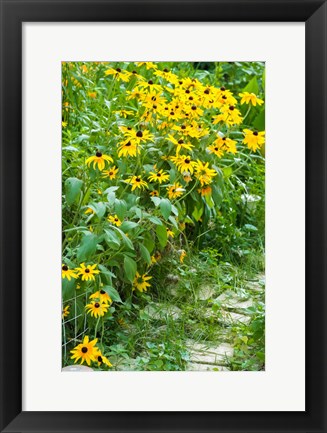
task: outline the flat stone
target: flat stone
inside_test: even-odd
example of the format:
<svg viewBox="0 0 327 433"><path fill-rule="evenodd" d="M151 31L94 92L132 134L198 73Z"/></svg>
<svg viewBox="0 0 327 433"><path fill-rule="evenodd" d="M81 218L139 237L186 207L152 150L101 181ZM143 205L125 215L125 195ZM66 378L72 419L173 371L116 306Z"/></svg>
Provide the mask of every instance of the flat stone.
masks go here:
<svg viewBox="0 0 327 433"><path fill-rule="evenodd" d="M213 287L209 285L204 285L200 287L200 288L197 295L197 298L202 301L205 301L209 299L214 295L215 291Z"/></svg>
<svg viewBox="0 0 327 433"><path fill-rule="evenodd" d="M62 369L63 372L91 372L95 371L91 368L83 365L71 365L63 368Z"/></svg>
<svg viewBox="0 0 327 433"><path fill-rule="evenodd" d="M221 365L203 364L201 363L189 362L186 368L187 371L231 371L226 367Z"/></svg>
<svg viewBox="0 0 327 433"><path fill-rule="evenodd" d="M156 304L152 303L154 304L149 304L144 308L144 312L152 319L157 320L166 320L168 317L173 319L176 320L180 318L182 312L178 307L173 305Z"/></svg>
<svg viewBox="0 0 327 433"><path fill-rule="evenodd" d="M208 310L204 313L203 317L207 319L216 319L218 323L221 323L222 325L229 326L233 324L238 323L249 324L251 320L251 317L243 314L233 312L220 309L218 311L214 311L211 309L206 309Z"/></svg>
<svg viewBox="0 0 327 433"><path fill-rule="evenodd" d="M219 295L216 299L224 308L239 309L246 309L253 306L253 301L250 299L243 299L238 296L235 292L228 290Z"/></svg>
<svg viewBox="0 0 327 433"><path fill-rule="evenodd" d="M186 344L189 352L191 362L207 364L211 364L218 365L222 363L226 362L226 357L232 357L234 352L233 347L226 343L222 343L218 346L213 346L206 344L200 343L190 340L188 340Z"/></svg>

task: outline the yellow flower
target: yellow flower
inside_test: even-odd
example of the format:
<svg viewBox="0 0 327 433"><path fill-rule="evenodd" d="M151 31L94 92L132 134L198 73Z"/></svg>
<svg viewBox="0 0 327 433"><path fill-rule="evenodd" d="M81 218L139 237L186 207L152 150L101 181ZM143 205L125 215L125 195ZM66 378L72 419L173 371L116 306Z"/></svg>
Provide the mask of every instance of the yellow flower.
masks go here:
<svg viewBox="0 0 327 433"><path fill-rule="evenodd" d="M154 190L150 192L150 195L155 197L159 197L159 192L156 190Z"/></svg>
<svg viewBox="0 0 327 433"><path fill-rule="evenodd" d="M93 99L95 99L97 95L97 93L95 92L88 92L88 96Z"/></svg>
<svg viewBox="0 0 327 433"><path fill-rule="evenodd" d="M147 70L153 69L156 70L158 68L156 64L152 62L136 62L137 66L141 67L141 66L145 65Z"/></svg>
<svg viewBox="0 0 327 433"><path fill-rule="evenodd" d="M133 111L129 110L122 110L114 112L117 113L124 117L125 118L130 115L133 115L134 113Z"/></svg>
<svg viewBox="0 0 327 433"><path fill-rule="evenodd" d="M89 157L86 161L86 163L89 167L92 162L93 162L93 167L95 170L96 166L97 164L99 169L101 172L105 167L106 162L113 162L113 160L110 156L102 154L102 153L98 151L97 150L96 155Z"/></svg>
<svg viewBox="0 0 327 433"><path fill-rule="evenodd" d="M167 228L167 235L168 237L172 237L173 238L174 237L174 233L168 226Z"/></svg>
<svg viewBox="0 0 327 433"><path fill-rule="evenodd" d="M105 74L106 76L111 75L113 75L115 79L121 80L125 82L129 81L129 79L131 75L131 73L127 71L122 71L121 68L117 68L115 69L111 68L107 70L106 69Z"/></svg>
<svg viewBox="0 0 327 433"><path fill-rule="evenodd" d="M108 170L104 170L102 176L105 177L109 177L110 180L112 180L116 178L118 171L118 167L117 169L114 165L112 168L111 166Z"/></svg>
<svg viewBox="0 0 327 433"><path fill-rule="evenodd" d="M216 124L220 122L225 122L227 126L237 125L242 123L243 119L239 110L235 108L234 104L229 106L222 106L221 109L221 114L217 115L214 119L213 124Z"/></svg>
<svg viewBox="0 0 327 433"><path fill-rule="evenodd" d="M125 130L124 128L124 134L128 139L133 141L137 144L142 144L140 143L145 142L153 139L154 136L149 132L150 131L144 130L145 131L131 129L126 128Z"/></svg>
<svg viewBox="0 0 327 433"><path fill-rule="evenodd" d="M220 158L224 153L223 146L219 145L218 143L214 142L214 143L207 147L207 149L209 153L213 153L218 157Z"/></svg>
<svg viewBox="0 0 327 433"><path fill-rule="evenodd" d="M185 250L180 250L180 263L183 263L185 258L187 254Z"/></svg>
<svg viewBox="0 0 327 433"><path fill-rule="evenodd" d="M158 181L161 185L161 183L166 181L169 180L169 174L168 174L162 170L160 170L156 172L150 172L150 176L148 177L149 181L154 182Z"/></svg>
<svg viewBox="0 0 327 433"><path fill-rule="evenodd" d="M204 163L199 160L198 159L196 164L195 171L195 176L200 182L201 186L206 185L211 183L213 179L212 178L216 176L217 172L214 170L209 168L209 163Z"/></svg>
<svg viewBox="0 0 327 433"><path fill-rule="evenodd" d="M95 274L99 274L100 272L99 270L95 269L97 265L96 264L92 265L85 266L85 263L82 263L79 268L76 268L76 271L78 271L78 275L82 275L82 281L95 280Z"/></svg>
<svg viewBox="0 0 327 433"><path fill-rule="evenodd" d="M178 183L175 183L171 186L167 188L168 192L168 195L169 199L172 199L180 197L183 193L184 190L181 184L177 182Z"/></svg>
<svg viewBox="0 0 327 433"><path fill-rule="evenodd" d="M258 98L254 93L244 92L245 93L241 93L238 95L242 98L241 100L241 104L247 103L246 104L252 103L251 104L254 106L258 105L262 105L264 102L264 101Z"/></svg>
<svg viewBox="0 0 327 433"><path fill-rule="evenodd" d="M155 254L151 256L151 263L154 264L158 262L161 258L161 254L158 252L155 253Z"/></svg>
<svg viewBox="0 0 327 433"><path fill-rule="evenodd" d="M139 176L132 176L126 180L126 182L132 185L132 191L133 191L137 188L141 189L147 188L148 184Z"/></svg>
<svg viewBox="0 0 327 433"><path fill-rule="evenodd" d="M92 301L92 302L86 305L85 308L87 314L91 314L92 318L94 316L95 318L104 316L104 314L108 311L109 305L106 303L102 303L94 301Z"/></svg>
<svg viewBox="0 0 327 433"><path fill-rule="evenodd" d="M68 122L64 121L62 121L62 127L65 128L68 124Z"/></svg>
<svg viewBox="0 0 327 433"><path fill-rule="evenodd" d="M130 140L127 140L121 144L118 150L118 157L124 156L124 157L128 156L132 156L134 157L138 154L140 154L140 150L138 144Z"/></svg>
<svg viewBox="0 0 327 433"><path fill-rule="evenodd" d="M140 91L156 91L161 92L162 90L162 86L153 82L153 80L149 80L147 81L139 82L138 86L140 89Z"/></svg>
<svg viewBox="0 0 327 433"><path fill-rule="evenodd" d="M84 213L87 214L94 214L95 212L92 208L88 207L85 211Z"/></svg>
<svg viewBox="0 0 327 433"><path fill-rule="evenodd" d="M63 318L67 317L70 313L69 310L70 306L68 305L64 307L62 313L62 318Z"/></svg>
<svg viewBox="0 0 327 433"><path fill-rule="evenodd" d="M189 143L185 143L183 139L176 140L173 136L169 134L168 136L168 140L172 142L173 144L177 146L176 153L176 154L180 154L179 153L182 148L186 150L192 150L192 149L194 146L193 145Z"/></svg>
<svg viewBox="0 0 327 433"><path fill-rule="evenodd" d="M176 166L181 173L186 172L193 174L194 168L196 164L196 162L192 161L190 157L186 155L178 155L170 157L171 160Z"/></svg>
<svg viewBox="0 0 327 433"><path fill-rule="evenodd" d="M95 354L95 361L96 361L98 366L101 366L103 364L107 365L108 367L112 367L112 365L108 359L103 355L99 349L97 349L97 352Z"/></svg>
<svg viewBox="0 0 327 433"><path fill-rule="evenodd" d="M107 292L103 290L100 290L90 295L89 299L96 299L100 301L102 303L106 303L110 305L112 304L112 300Z"/></svg>
<svg viewBox="0 0 327 433"><path fill-rule="evenodd" d="M73 355L72 354L71 359L75 359L75 364L80 358L81 360L80 364L83 364L85 360L87 364L90 365L91 361L95 361L95 354L97 353L97 349L95 346L97 342L97 339L90 341L88 336L85 336L83 342L75 347L74 349L70 351Z"/></svg>
<svg viewBox="0 0 327 433"><path fill-rule="evenodd" d="M62 265L62 278L67 278L70 282L71 278L78 278L74 270L70 270L67 265L63 264Z"/></svg>
<svg viewBox="0 0 327 433"><path fill-rule="evenodd" d="M152 286L147 282L147 281L152 278L151 276L147 276L147 274L140 275L137 271L136 273L133 284L133 290L136 289L141 292L146 291L147 291L147 288Z"/></svg>
<svg viewBox="0 0 327 433"><path fill-rule="evenodd" d="M108 221L117 226L117 227L121 226L122 222L118 217L117 215L111 216L111 215L107 217Z"/></svg>
<svg viewBox="0 0 327 433"><path fill-rule="evenodd" d="M208 185L203 187L199 189L198 188L198 192L202 195L200 196L207 196L211 195L212 191L212 188Z"/></svg>
<svg viewBox="0 0 327 433"><path fill-rule="evenodd" d="M265 142L265 131L257 132L259 131L252 131L248 129L244 129L243 132L244 136L243 143L247 145L250 150L255 151L260 148Z"/></svg>

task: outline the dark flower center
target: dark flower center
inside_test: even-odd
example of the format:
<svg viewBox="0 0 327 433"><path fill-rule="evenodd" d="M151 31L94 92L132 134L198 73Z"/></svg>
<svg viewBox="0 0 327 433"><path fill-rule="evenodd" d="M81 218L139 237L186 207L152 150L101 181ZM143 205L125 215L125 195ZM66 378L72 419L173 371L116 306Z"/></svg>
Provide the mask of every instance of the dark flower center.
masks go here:
<svg viewBox="0 0 327 433"><path fill-rule="evenodd" d="M206 94L209 94L210 93L209 89L207 89L203 92Z"/></svg>
<svg viewBox="0 0 327 433"><path fill-rule="evenodd" d="M169 71L166 67L163 71L167 73L168 71L169 73Z"/></svg>
<svg viewBox="0 0 327 433"><path fill-rule="evenodd" d="M135 180L136 182L140 182L141 180L138 176Z"/></svg>
<svg viewBox="0 0 327 433"><path fill-rule="evenodd" d="M63 266L62 267L63 272L64 271L68 271L68 267L65 265Z"/></svg>
<svg viewBox="0 0 327 433"><path fill-rule="evenodd" d="M196 110L197 107L194 105L190 108L193 110Z"/></svg>
<svg viewBox="0 0 327 433"><path fill-rule="evenodd" d="M184 161L186 164L190 163L190 161L187 157Z"/></svg>
<svg viewBox="0 0 327 433"><path fill-rule="evenodd" d="M225 141L226 139L226 137L223 137L222 140Z"/></svg>
<svg viewBox="0 0 327 433"><path fill-rule="evenodd" d="M226 90L225 87L221 87L220 89L221 91L225 91Z"/></svg>
<svg viewBox="0 0 327 433"><path fill-rule="evenodd" d="M179 84L182 85L184 83L181 81L179 81Z"/></svg>
<svg viewBox="0 0 327 433"><path fill-rule="evenodd" d="M114 174L111 170L109 173L109 176L112 176Z"/></svg>
<svg viewBox="0 0 327 433"><path fill-rule="evenodd" d="M215 147L214 150L217 151L218 151L218 147Z"/></svg>
<svg viewBox="0 0 327 433"><path fill-rule="evenodd" d="M97 301L94 305L95 308L99 308L100 306L100 305Z"/></svg>
<svg viewBox="0 0 327 433"><path fill-rule="evenodd" d="M185 130L187 128L185 127L187 126L183 125L182 124L181 129Z"/></svg>
<svg viewBox="0 0 327 433"><path fill-rule="evenodd" d="M223 94L222 99L226 100L227 98L225 94L224 96Z"/></svg>
<svg viewBox="0 0 327 433"><path fill-rule="evenodd" d="M149 85L152 85L153 83L152 79L151 81L150 79L148 82Z"/></svg>
<svg viewBox="0 0 327 433"><path fill-rule="evenodd" d="M87 353L88 349L87 347L82 347L81 351L83 352L81 353L85 353L83 354Z"/></svg>
<svg viewBox="0 0 327 433"><path fill-rule="evenodd" d="M183 144L184 142L181 138L178 142L178 144Z"/></svg>
<svg viewBox="0 0 327 433"><path fill-rule="evenodd" d="M102 153L100 152L96 152L96 155L98 158L102 157Z"/></svg>
<svg viewBox="0 0 327 433"><path fill-rule="evenodd" d="M153 109L157 109L157 105L153 105Z"/></svg>
<svg viewBox="0 0 327 433"><path fill-rule="evenodd" d="M118 218L113 219L115 220L115 222L119 221Z"/></svg>
<svg viewBox="0 0 327 433"><path fill-rule="evenodd" d="M116 70L119 74L121 71L121 69L120 68L116 68Z"/></svg>
<svg viewBox="0 0 327 433"><path fill-rule="evenodd" d="M160 177L161 175L161 173L157 173L157 177Z"/></svg>
<svg viewBox="0 0 327 433"><path fill-rule="evenodd" d="M99 363L102 363L103 361L101 356L97 356L99 357L97 358Z"/></svg>
<svg viewBox="0 0 327 433"><path fill-rule="evenodd" d="M129 141L124 145L127 147L131 146L131 142Z"/></svg>
<svg viewBox="0 0 327 433"><path fill-rule="evenodd" d="M173 110L172 112L171 110L170 115L172 115L173 117L174 113Z"/></svg>
<svg viewBox="0 0 327 433"><path fill-rule="evenodd" d="M85 273L89 273L90 271L91 270L87 268L86 270L85 268Z"/></svg>
<svg viewBox="0 0 327 433"><path fill-rule="evenodd" d="M229 109L230 110L232 111L236 108L234 106L230 106Z"/></svg>
<svg viewBox="0 0 327 433"><path fill-rule="evenodd" d="M133 70L132 73L133 74L137 74L137 71Z"/></svg>
<svg viewBox="0 0 327 433"><path fill-rule="evenodd" d="M133 128L129 127L126 129L130 130Z"/></svg>
<svg viewBox="0 0 327 433"><path fill-rule="evenodd" d="M191 91L187 89L185 92L187 94L191 93L189 92Z"/></svg>
<svg viewBox="0 0 327 433"><path fill-rule="evenodd" d="M100 294L102 294L102 295L106 293L103 289L102 291L101 289Z"/></svg>
<svg viewBox="0 0 327 433"><path fill-rule="evenodd" d="M151 99L152 101L156 101L156 97L154 95Z"/></svg>
<svg viewBox="0 0 327 433"><path fill-rule="evenodd" d="M254 130L253 135L258 136L258 132L256 130L255 132Z"/></svg>
<svg viewBox="0 0 327 433"><path fill-rule="evenodd" d="M189 100L193 100L194 99L191 95L189 98Z"/></svg>
<svg viewBox="0 0 327 433"><path fill-rule="evenodd" d="M143 135L142 131L137 131L136 136L140 138L144 137L143 136Z"/></svg>

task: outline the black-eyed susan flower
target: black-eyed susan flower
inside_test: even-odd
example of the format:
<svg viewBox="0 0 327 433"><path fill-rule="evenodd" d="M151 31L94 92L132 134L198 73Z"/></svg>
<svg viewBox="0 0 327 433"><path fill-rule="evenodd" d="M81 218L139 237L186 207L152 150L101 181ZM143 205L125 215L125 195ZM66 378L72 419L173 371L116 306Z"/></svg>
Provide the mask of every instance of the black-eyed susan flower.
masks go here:
<svg viewBox="0 0 327 433"><path fill-rule="evenodd" d="M202 195L200 196L210 196L212 192L212 188L208 185L207 185L199 189L198 188L198 192Z"/></svg>
<svg viewBox="0 0 327 433"><path fill-rule="evenodd" d="M85 263L82 263L76 270L78 273L78 275L82 276L82 281L95 280L95 275L100 273L100 271L96 269L97 265L96 264L92 265L89 265L85 266Z"/></svg>
<svg viewBox="0 0 327 433"><path fill-rule="evenodd" d="M91 303L87 304L85 307L87 314L91 314L91 316L96 318L104 316L104 315L108 310L109 306L107 303L103 303L96 301L91 301Z"/></svg>
<svg viewBox="0 0 327 433"><path fill-rule="evenodd" d="M117 175L118 171L118 168L114 166L113 167L109 167L108 170L103 170L102 176L104 177L108 177L111 180L115 179Z"/></svg>
<svg viewBox="0 0 327 433"><path fill-rule="evenodd" d="M176 154L180 154L178 153L183 149L191 151L194 146L190 143L185 142L183 138L176 139L171 135L169 133L168 138L168 140L172 142L177 148L176 149Z"/></svg>
<svg viewBox="0 0 327 433"><path fill-rule="evenodd" d="M249 149L255 152L258 149L265 143L265 131L257 132L259 131L252 131L248 129L244 129L243 132L244 136L243 143L247 145Z"/></svg>
<svg viewBox="0 0 327 433"><path fill-rule="evenodd" d="M180 155L182 154L178 155L169 157L171 161L175 164L177 168L181 173L186 172L190 172L188 173L193 174L194 170L194 166L196 165L196 162L191 160L190 156L186 155Z"/></svg>
<svg viewBox="0 0 327 433"><path fill-rule="evenodd" d="M151 279L152 277L147 275L147 274L140 275L137 271L133 282L133 290L136 289L141 292L147 291L147 288L152 286L147 281Z"/></svg>
<svg viewBox="0 0 327 433"><path fill-rule="evenodd" d="M94 299L98 300L102 303L106 303L110 305L112 304L112 300L108 293L102 289L90 295L89 299Z"/></svg>
<svg viewBox="0 0 327 433"><path fill-rule="evenodd" d="M121 68L115 68L117 69L110 68L109 69L105 71L105 75L108 76L112 75L115 79L125 81L123 82L128 82L131 76L131 73L125 70L121 70Z"/></svg>
<svg viewBox="0 0 327 433"><path fill-rule="evenodd" d="M74 270L69 269L68 265L62 264L62 278L67 278L70 282L71 278L78 278Z"/></svg>
<svg viewBox="0 0 327 433"><path fill-rule="evenodd" d="M88 96L93 99L95 99L97 97L97 93L95 92L88 92Z"/></svg>
<svg viewBox="0 0 327 433"><path fill-rule="evenodd" d="M169 180L169 174L163 171L164 170L160 170L158 171L149 173L150 175L148 178L150 182L159 182L160 184Z"/></svg>
<svg viewBox="0 0 327 433"><path fill-rule="evenodd" d="M133 191L137 188L143 190L141 189L147 188L148 184L139 176L133 176L127 179L126 178L126 182L132 185L132 191Z"/></svg>
<svg viewBox="0 0 327 433"><path fill-rule="evenodd" d="M113 159L108 155L102 154L101 152L97 151L95 155L88 158L87 157L86 163L89 167L92 162L93 162L93 167L95 169L97 165L99 167L97 168L101 171L105 168L106 162L111 163L113 162Z"/></svg>
<svg viewBox="0 0 327 433"><path fill-rule="evenodd" d="M112 365L108 359L103 355L99 349L98 349L95 355L95 361L99 367L103 365L104 364L108 367L112 367Z"/></svg>
<svg viewBox="0 0 327 433"><path fill-rule="evenodd" d="M125 136L125 137L134 142L137 144L142 144L140 143L146 142L153 139L155 137L147 130L137 130L126 128L125 127L123 131Z"/></svg>
<svg viewBox="0 0 327 433"><path fill-rule="evenodd" d="M209 166L209 162L205 163L199 160L197 160L195 168L195 176L200 182L201 186L203 186L211 183L213 179L217 174L217 173L214 169L210 169Z"/></svg>
<svg viewBox="0 0 327 433"><path fill-rule="evenodd" d="M180 183L177 182L172 185L173 186L167 187L168 195L169 199L174 199L180 197L183 193L185 191Z"/></svg>
<svg viewBox="0 0 327 433"><path fill-rule="evenodd" d="M89 337L85 336L82 343L78 345L72 350L70 351L73 355L72 354L71 359L75 359L75 364L80 358L81 360L80 364L83 364L85 361L89 366L91 363L91 361L95 362L95 353L96 355L98 349L95 346L98 340L97 338L91 341L89 341Z"/></svg>
<svg viewBox="0 0 327 433"><path fill-rule="evenodd" d="M167 235L168 237L172 237L173 239L174 235L174 233L168 226L166 230L167 230Z"/></svg>
<svg viewBox="0 0 327 433"><path fill-rule="evenodd" d="M70 306L68 305L64 307L62 311L62 318L63 318L67 317L70 313L69 308L70 310Z"/></svg>
<svg viewBox="0 0 327 433"><path fill-rule="evenodd" d="M84 213L87 214L95 214L95 212L92 208L88 207L85 211Z"/></svg>
<svg viewBox="0 0 327 433"><path fill-rule="evenodd" d="M154 190L150 192L150 196L157 197L159 197L159 192L156 190Z"/></svg>
<svg viewBox="0 0 327 433"><path fill-rule="evenodd" d="M118 217L117 215L112 216L111 214L107 219L109 219L107 220L118 227L121 226L122 222Z"/></svg>
<svg viewBox="0 0 327 433"><path fill-rule="evenodd" d="M120 146L118 150L118 157L125 156L123 157L130 156L134 157L137 156L139 153L140 155L140 148L138 144L136 142L129 139L125 140Z"/></svg>
<svg viewBox="0 0 327 433"><path fill-rule="evenodd" d="M151 256L151 262L152 264L156 264L161 258L161 256L160 252L156 251L158 252L155 252L155 254Z"/></svg>
<svg viewBox="0 0 327 433"><path fill-rule="evenodd" d="M258 98L254 93L244 92L242 93L241 93L238 95L242 98L241 100L241 104L247 103L245 104L247 104L251 103L254 107L255 106L258 104L259 106L263 104L264 102L263 100Z"/></svg>
<svg viewBox="0 0 327 433"><path fill-rule="evenodd" d="M179 254L180 263L183 263L185 258L187 254L185 250L181 250L180 249Z"/></svg>

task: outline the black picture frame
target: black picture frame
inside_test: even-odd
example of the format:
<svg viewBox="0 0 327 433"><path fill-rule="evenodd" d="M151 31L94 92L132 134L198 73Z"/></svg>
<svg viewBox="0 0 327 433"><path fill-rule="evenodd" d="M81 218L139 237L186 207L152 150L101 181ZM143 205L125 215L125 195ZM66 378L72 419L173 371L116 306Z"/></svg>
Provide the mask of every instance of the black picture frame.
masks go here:
<svg viewBox="0 0 327 433"><path fill-rule="evenodd" d="M117 1L65 0L1 0L1 167L0 171L1 187L1 214L0 223L1 235L0 266L1 290L0 391L1 411L0 432L162 432L327 432L326 413L327 397L326 290L326 113L327 8L326 1L316 0L197 0L155 1L123 0ZM177 22L181 21L262 22L305 22L306 76L305 98L306 104L306 291L306 412L26 412L22 412L22 320L18 313L22 308L22 111L22 22L83 22L126 21L162 21ZM13 306L17 314L12 314ZM296 360L285 360L291 363Z"/></svg>

